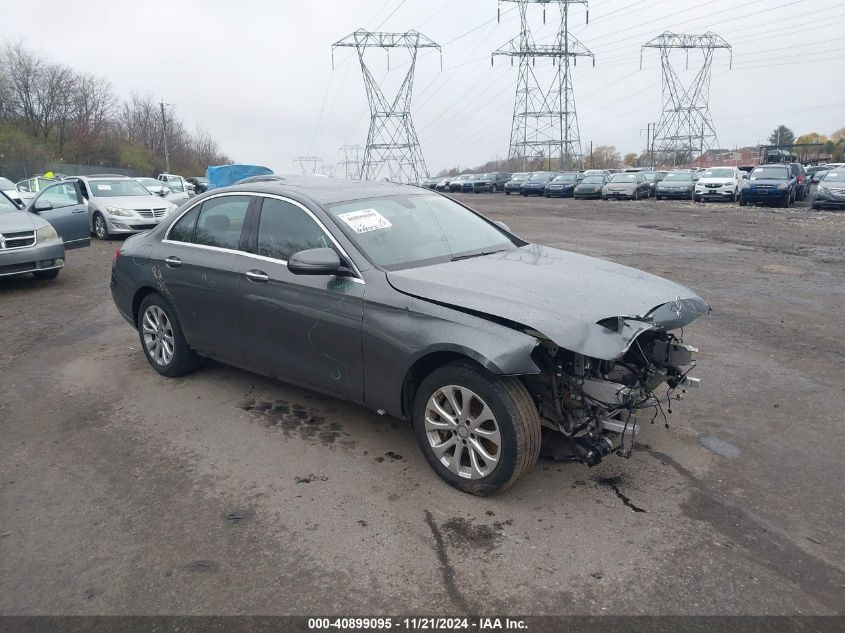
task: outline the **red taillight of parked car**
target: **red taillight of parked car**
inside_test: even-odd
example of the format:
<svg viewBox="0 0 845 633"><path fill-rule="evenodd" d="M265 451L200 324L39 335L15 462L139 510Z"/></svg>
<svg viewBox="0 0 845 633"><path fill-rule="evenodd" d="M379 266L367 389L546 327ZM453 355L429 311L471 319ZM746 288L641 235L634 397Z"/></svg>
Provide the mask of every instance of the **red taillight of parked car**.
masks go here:
<svg viewBox="0 0 845 633"><path fill-rule="evenodd" d="M116 265L117 262L121 255L121 250L119 246L114 252L113 254L112 261L112 266Z"/></svg>
<svg viewBox="0 0 845 633"><path fill-rule="evenodd" d="M798 175L797 179L798 185L803 184L804 180L804 176L802 175Z"/></svg>

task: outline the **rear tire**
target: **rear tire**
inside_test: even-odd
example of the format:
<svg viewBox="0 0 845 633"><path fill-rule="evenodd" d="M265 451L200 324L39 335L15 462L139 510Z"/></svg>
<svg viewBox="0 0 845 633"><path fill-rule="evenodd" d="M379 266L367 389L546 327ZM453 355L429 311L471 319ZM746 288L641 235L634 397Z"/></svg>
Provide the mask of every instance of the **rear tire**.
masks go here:
<svg viewBox="0 0 845 633"><path fill-rule="evenodd" d="M413 409L414 431L423 453L433 470L447 483L467 493L484 496L504 490L533 469L539 456L541 433L539 415L532 399L518 378L495 376L471 364L455 363L440 367L423 380L416 394ZM485 459L485 453L494 459Z"/></svg>
<svg viewBox="0 0 845 633"><path fill-rule="evenodd" d="M141 303L136 317L141 346L150 365L160 374L169 377L177 377L194 371L200 363L200 357L189 347L182 331L178 317L168 301L159 293L151 293Z"/></svg>
<svg viewBox="0 0 845 633"><path fill-rule="evenodd" d="M748 204L746 200L740 196L739 202L739 206L741 207L745 207Z"/></svg>
<svg viewBox="0 0 845 633"><path fill-rule="evenodd" d="M57 277L61 269L57 268L56 269L35 271L33 273L34 277L38 279L44 280L53 279Z"/></svg>

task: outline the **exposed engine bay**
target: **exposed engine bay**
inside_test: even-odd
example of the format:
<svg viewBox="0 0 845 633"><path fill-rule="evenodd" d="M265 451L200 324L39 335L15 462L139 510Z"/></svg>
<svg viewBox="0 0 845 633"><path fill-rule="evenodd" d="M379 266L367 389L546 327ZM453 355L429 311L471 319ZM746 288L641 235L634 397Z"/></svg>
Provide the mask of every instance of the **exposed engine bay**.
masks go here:
<svg viewBox="0 0 845 633"><path fill-rule="evenodd" d="M688 375L696 366L695 356L697 349L686 344L674 333L650 328L638 335L620 358L613 360L600 360L560 348L548 339L542 339L534 354L538 365L544 369L540 374L523 376L523 381L534 399L544 427L544 444L551 444L556 447L545 452L559 458L580 460L592 467L612 452L625 457L630 456L643 419L653 423L661 413L665 419L664 403L671 413L671 401L680 399L687 388L699 387L699 380Z"/></svg>

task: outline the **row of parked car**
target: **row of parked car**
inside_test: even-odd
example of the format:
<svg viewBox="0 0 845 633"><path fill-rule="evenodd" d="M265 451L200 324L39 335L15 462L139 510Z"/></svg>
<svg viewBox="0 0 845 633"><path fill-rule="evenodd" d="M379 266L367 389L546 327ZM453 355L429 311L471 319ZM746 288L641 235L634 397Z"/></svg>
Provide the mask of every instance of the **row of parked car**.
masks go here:
<svg viewBox="0 0 845 633"><path fill-rule="evenodd" d="M0 177L0 277L33 273L37 278L55 278L65 264L65 250L89 246L92 234L103 241L117 235L128 235L153 228L172 213L200 187L205 187L204 178L195 183L189 193L187 179L171 174L163 174L156 178L133 178L116 174L97 174L77 177L50 174L27 179L15 185Z"/></svg>
<svg viewBox="0 0 845 633"><path fill-rule="evenodd" d="M837 163L806 168L800 163L776 163L764 165L741 167L729 166L671 171L630 169L615 174L608 170L588 170L581 172L561 172L543 171L514 173L498 172L431 178L421 185L441 192L458 193L503 192L507 195L518 194L523 196L570 197L581 199L636 199L653 197L657 199L686 199L698 202L722 199L741 204L772 204L787 206L810 196L812 183L819 183L811 204L814 209L845 207L844 165Z"/></svg>

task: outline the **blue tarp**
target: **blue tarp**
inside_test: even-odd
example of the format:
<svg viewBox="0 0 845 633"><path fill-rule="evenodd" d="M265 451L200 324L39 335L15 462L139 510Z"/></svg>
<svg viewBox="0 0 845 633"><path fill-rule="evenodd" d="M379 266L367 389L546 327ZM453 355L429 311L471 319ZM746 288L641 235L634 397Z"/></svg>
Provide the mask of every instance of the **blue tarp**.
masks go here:
<svg viewBox="0 0 845 633"><path fill-rule="evenodd" d="M259 175L268 175L273 174L273 171L266 167L254 165L246 165L230 164L232 165L210 166L207 168L206 175L208 182L208 190L212 189L229 186L247 177Z"/></svg>

